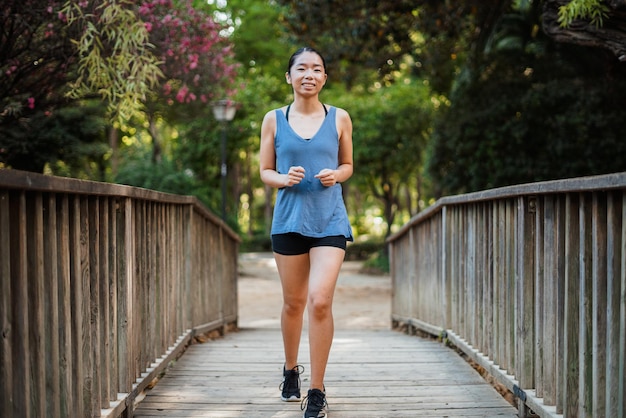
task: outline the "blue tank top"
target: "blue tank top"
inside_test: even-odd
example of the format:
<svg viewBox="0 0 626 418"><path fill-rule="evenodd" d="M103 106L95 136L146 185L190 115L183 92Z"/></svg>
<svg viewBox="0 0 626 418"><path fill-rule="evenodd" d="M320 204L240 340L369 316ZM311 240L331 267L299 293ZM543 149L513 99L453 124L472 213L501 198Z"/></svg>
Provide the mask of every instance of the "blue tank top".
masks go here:
<svg viewBox="0 0 626 418"><path fill-rule="evenodd" d="M348 240L353 241L352 231L343 199L341 185L337 183L330 187L323 186L318 178L313 177L324 168L336 169L338 165L339 139L336 127L336 107L330 107L327 115L317 133L311 139L304 139L292 129L281 109L276 109L276 132L274 140L277 172L288 173L290 166L302 166L305 170L305 176L301 183L290 187L285 187L278 190L273 216L271 234L279 234L293 232L315 238L338 235L345 236Z"/></svg>

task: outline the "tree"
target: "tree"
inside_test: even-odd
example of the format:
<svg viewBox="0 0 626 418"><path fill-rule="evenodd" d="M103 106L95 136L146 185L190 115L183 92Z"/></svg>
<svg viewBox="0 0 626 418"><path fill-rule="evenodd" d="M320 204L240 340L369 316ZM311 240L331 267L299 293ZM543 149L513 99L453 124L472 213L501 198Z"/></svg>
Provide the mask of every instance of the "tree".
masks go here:
<svg viewBox="0 0 626 418"><path fill-rule="evenodd" d="M448 111L442 114L435 127L429 157L429 171L436 186L436 196L473 191L519 183L622 171L626 168L626 144L619 140L624 116L623 97L626 92L625 67L603 50L558 43L536 30L542 15L529 7L501 16L490 37L479 65L474 70L475 76L458 83Z"/></svg>
<svg viewBox="0 0 626 418"><path fill-rule="evenodd" d="M258 159L260 124L264 115L268 110L282 105L290 99L291 90L284 77L288 57L296 47L291 44L280 21L280 10L271 2L261 2L257 0L230 0L226 2L210 2L221 22L232 29L231 39L234 47L235 59L240 65L236 85L242 86L234 96L239 106L236 117L228 126L228 139L227 144L229 172L229 190L228 213L237 215L241 228L251 237L257 234L264 239L268 237L273 202L271 189L264 190L258 172ZM201 169L214 181L219 181L218 158L210 152L218 146L217 139L202 139L201 120L189 125L185 134L197 151L189 150L195 169Z"/></svg>
<svg viewBox="0 0 626 418"><path fill-rule="evenodd" d="M620 0L603 1L599 0L575 0L571 1L559 0L549 0L545 2L543 17L543 27L547 34L559 42L564 42L610 50L621 62L626 61L626 1Z"/></svg>
<svg viewBox="0 0 626 418"><path fill-rule="evenodd" d="M79 58L79 62L74 79L70 83L70 96L78 99L91 96L101 97L109 106L109 110L113 118L123 120L131 117L138 111L146 96L157 84L162 75L156 57L152 54L147 28L134 11L132 2L128 0L105 0L98 2L90 2L83 0L68 0L59 14L69 27L78 32L78 36L71 38L76 46Z"/></svg>
<svg viewBox="0 0 626 418"><path fill-rule="evenodd" d="M150 0L142 3L137 11L143 20L156 56L160 63L163 79L158 89L151 93L144 102L149 126L148 130L153 140L153 161L159 160L161 153L161 142L157 125L159 118L174 120L179 123L190 121L201 115L206 115L206 110L213 100L234 95L234 82L237 66L233 61L232 42L220 33L225 28L201 9L194 9L190 0L181 0L175 3L171 0Z"/></svg>
<svg viewBox="0 0 626 418"><path fill-rule="evenodd" d="M350 182L379 200L383 209L383 214L387 227L386 236L390 233L397 214L403 211L410 214L418 208L418 200L425 197L419 195L417 185L421 180L422 158L425 152L433 110L429 89L413 80L407 78L390 86L377 89L368 93L366 97L356 97L348 92L335 101L350 110L354 126L354 155L355 173ZM403 198L408 192L410 197L407 201Z"/></svg>
<svg viewBox="0 0 626 418"><path fill-rule="evenodd" d="M379 73L380 77L385 77L398 69L404 55L414 47L412 36L418 19L418 9L414 1L405 0L372 2L365 0L352 1L326 0L317 0L304 2L293 0L277 0L284 8L284 21L297 42L314 47L322 52L329 63L329 71L335 80L339 80L350 89L359 82L360 78L372 71ZM366 74L363 69L370 70Z"/></svg>
<svg viewBox="0 0 626 418"><path fill-rule="evenodd" d="M76 62L76 53L70 42L71 30L67 28L62 14L59 14L61 4L57 1L14 0L5 2L0 17L0 163L18 169L42 172L45 162L58 157L56 150L64 147L60 142L62 137L51 139L42 147L29 139L32 135L36 135L43 119L52 116L56 110L72 103L64 96L66 84L71 77L71 72Z"/></svg>

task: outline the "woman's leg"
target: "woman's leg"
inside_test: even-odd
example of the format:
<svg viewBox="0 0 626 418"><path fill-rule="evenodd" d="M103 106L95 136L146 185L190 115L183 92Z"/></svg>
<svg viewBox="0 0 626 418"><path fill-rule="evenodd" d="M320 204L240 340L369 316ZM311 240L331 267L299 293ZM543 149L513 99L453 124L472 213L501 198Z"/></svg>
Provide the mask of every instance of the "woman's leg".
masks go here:
<svg viewBox="0 0 626 418"><path fill-rule="evenodd" d="M335 247L323 246L310 249L310 266L308 294L309 337L311 372L311 389L316 388L324 391L324 376L334 333L334 324L332 312L332 305L335 288L341 266L344 260L345 250Z"/></svg>
<svg viewBox="0 0 626 418"><path fill-rule="evenodd" d="M281 316L281 327L283 339L285 358L285 369L290 370L297 366L298 354L303 324L303 315L307 301L307 297L309 273L309 254L293 255L283 255L275 253L274 254L282 286L283 298L283 304Z"/></svg>

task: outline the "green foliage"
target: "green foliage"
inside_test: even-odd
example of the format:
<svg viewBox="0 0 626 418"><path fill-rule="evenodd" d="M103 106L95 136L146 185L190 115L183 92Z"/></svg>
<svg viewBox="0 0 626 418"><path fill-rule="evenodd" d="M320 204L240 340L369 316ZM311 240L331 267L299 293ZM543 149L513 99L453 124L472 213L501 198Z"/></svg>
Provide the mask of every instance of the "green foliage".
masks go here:
<svg viewBox="0 0 626 418"><path fill-rule="evenodd" d="M371 2L367 0L344 1L340 0L317 0L304 2L295 0L280 0L276 2L284 7L284 20L292 36L301 44L314 47L323 53L328 62L330 79L338 80L350 89L364 80L368 81L371 70L383 77L390 76L392 72L397 70L405 54L413 48L412 38L418 18L418 9L414 1L404 0Z"/></svg>
<svg viewBox="0 0 626 418"><path fill-rule="evenodd" d="M602 53L575 47L553 46L548 41L545 48L527 48L526 52L514 51L500 51L491 57L478 77L458 90L450 108L439 120L435 128L429 160L429 170L437 186L436 196L466 192L536 181L608 173L626 170L626 145L620 120L624 120L623 98L626 93L624 78L608 79L604 77ZM535 54L536 50L548 52Z"/></svg>
<svg viewBox="0 0 626 418"><path fill-rule="evenodd" d="M346 249L346 260L355 260L362 261L374 258L381 252L384 251L386 244L382 239L373 239L365 241L361 241L349 243Z"/></svg>
<svg viewBox="0 0 626 418"><path fill-rule="evenodd" d="M218 187L211 187L207 184L199 180L192 170L183 168L177 161L167 157L158 162L153 162L149 150L138 148L128 154L123 162L119 171L114 179L116 183L123 184L176 194L196 196L215 213L219 213L220 196Z"/></svg>
<svg viewBox="0 0 626 418"><path fill-rule="evenodd" d="M424 153L429 135L430 122L433 110L428 88L416 80L407 78L390 86L377 89L362 95L345 93L336 101L340 105L345 104L353 119L354 132L353 136L355 173L350 184L354 184L366 194L371 194L380 200L387 225L391 227L398 212L403 209L411 211L401 200L402 191L409 191L416 207L415 201L422 197L416 195L415 186L420 176Z"/></svg>
<svg viewBox="0 0 626 418"><path fill-rule="evenodd" d="M68 1L62 13L66 16L69 25L77 25L83 28L80 39L75 40L80 60L76 79L70 83L70 96L74 98L86 97L96 94L109 103L110 113L127 120L136 112L150 90L157 84L158 80L163 74L159 68L157 60L152 51L147 29L132 8L133 3L127 0L107 0L101 2L88 11L79 3Z"/></svg>
<svg viewBox="0 0 626 418"><path fill-rule="evenodd" d="M563 27L568 27L575 19L589 19L593 25L597 27L602 26L604 19L608 18L609 7L601 0L573 0L559 7L559 16L558 20L562 28Z"/></svg>
<svg viewBox="0 0 626 418"><path fill-rule="evenodd" d="M254 0L228 0L227 7L235 30L232 36L232 40L236 57L246 72L247 80L251 82L256 75L272 75L280 79L284 79L283 75L286 70L286 60L289 50L293 48L288 42L285 30L280 21L280 8L271 6L270 2Z"/></svg>
<svg viewBox="0 0 626 418"><path fill-rule="evenodd" d="M363 271L367 273L374 274L385 274L390 272L389 257L385 251L380 251L375 254L365 261L363 267Z"/></svg>
<svg viewBox="0 0 626 418"><path fill-rule="evenodd" d="M242 242L240 246L240 252L271 252L272 250L270 235L265 233L258 233L251 236L246 235L242 236Z"/></svg>
<svg viewBox="0 0 626 418"><path fill-rule="evenodd" d="M83 177L104 180L105 157L109 150L107 145L105 111L98 101L82 101L80 106L62 107L53 112L40 110L35 112L28 118L21 118L18 123L0 128L0 161L13 168L42 173L49 162L51 171L56 174L77 177Z"/></svg>

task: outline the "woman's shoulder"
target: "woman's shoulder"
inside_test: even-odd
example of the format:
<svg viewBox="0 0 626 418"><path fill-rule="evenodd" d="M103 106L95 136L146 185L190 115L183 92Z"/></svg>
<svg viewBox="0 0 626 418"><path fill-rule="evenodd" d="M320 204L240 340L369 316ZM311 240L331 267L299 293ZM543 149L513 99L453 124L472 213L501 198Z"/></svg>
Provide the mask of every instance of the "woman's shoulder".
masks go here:
<svg viewBox="0 0 626 418"><path fill-rule="evenodd" d="M328 109L334 108L336 112L338 117L349 117L349 113L344 109L340 107L336 106L326 103L324 103L324 106Z"/></svg>
<svg viewBox="0 0 626 418"><path fill-rule="evenodd" d="M340 107L328 105L329 104L325 104L329 109L332 107L335 109L336 113L336 119L339 123L346 122L350 122L351 120L349 113L344 109Z"/></svg>
<svg viewBox="0 0 626 418"><path fill-rule="evenodd" d="M283 107L272 109L268 111L267 112L264 117L263 119L264 121L269 120L276 120L276 112L279 111L283 112L283 114L286 112L287 106L283 106Z"/></svg>

